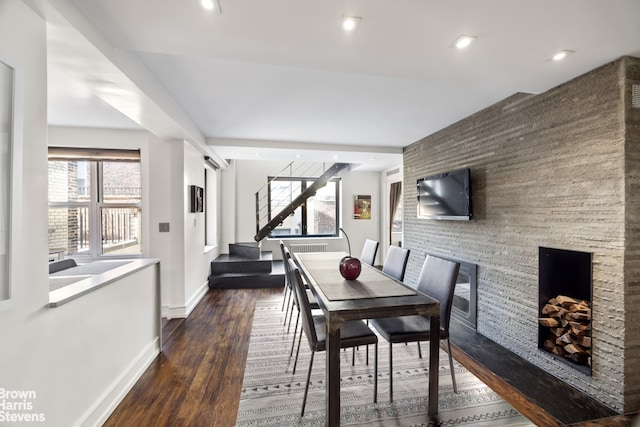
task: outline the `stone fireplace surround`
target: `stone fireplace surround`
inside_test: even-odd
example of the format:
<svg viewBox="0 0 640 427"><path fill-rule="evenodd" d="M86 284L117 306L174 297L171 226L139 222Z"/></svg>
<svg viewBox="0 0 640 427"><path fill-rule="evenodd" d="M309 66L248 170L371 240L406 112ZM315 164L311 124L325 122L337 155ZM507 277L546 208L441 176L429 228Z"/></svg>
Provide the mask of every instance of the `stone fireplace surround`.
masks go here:
<svg viewBox="0 0 640 427"><path fill-rule="evenodd" d="M640 109L631 105L632 85L640 85L640 59L624 57L540 94L516 94L406 147L403 154L404 198L404 246L412 250L404 282L415 284L426 253L477 264L478 303L477 332L621 414L640 411L640 201L633 189L640 187ZM593 254L593 356L592 377L538 350L538 250L539 246L571 249ZM470 221L438 221L417 218L415 184L423 176L463 168L470 167L474 219Z"/></svg>

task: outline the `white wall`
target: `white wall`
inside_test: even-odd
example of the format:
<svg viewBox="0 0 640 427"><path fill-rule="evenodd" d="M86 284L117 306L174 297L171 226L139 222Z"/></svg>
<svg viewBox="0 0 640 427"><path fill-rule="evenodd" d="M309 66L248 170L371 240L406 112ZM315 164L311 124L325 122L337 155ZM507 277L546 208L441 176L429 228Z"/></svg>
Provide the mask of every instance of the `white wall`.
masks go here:
<svg viewBox="0 0 640 427"><path fill-rule="evenodd" d="M236 225L237 199L236 167L237 161L231 161L228 167L221 173L220 214L219 222L220 224L220 251L223 253L228 253L228 243L236 243Z"/></svg>
<svg viewBox="0 0 640 427"><path fill-rule="evenodd" d="M382 214L383 201L381 197L380 182L380 174L371 172L357 172L343 171L340 175L343 179L342 194L343 210L342 226L349 236L353 256L359 256L366 239L376 240L380 242L380 247L384 245L381 234ZM369 220L353 218L353 206L356 195L371 195L372 211L372 218ZM381 257L381 249L379 248L376 257L375 265L381 265L383 261Z"/></svg>
<svg viewBox="0 0 640 427"><path fill-rule="evenodd" d="M235 160L232 165L223 172L224 187L223 206L231 205L235 206L235 216L232 212L222 218L222 228L229 234L231 229L236 230L232 235L225 236L228 242L241 242L252 241L255 234L255 192L261 187L267 183L267 177L276 175L288 162L282 162L243 160ZM342 226L349 235L353 255L359 256L364 242L368 238L374 240L380 240L381 217L380 174L371 172L353 172L346 169L337 175L342 179ZM356 220L352 218L354 195L371 195L373 208L371 220ZM347 250L347 241L342 238L319 238L315 240L328 243L328 250ZM278 240L263 239L262 244L263 250L269 250L274 252L274 258L280 259ZM283 239L288 244L298 239ZM379 253L377 259L377 264L381 264ZM225 247L222 252L227 252Z"/></svg>
<svg viewBox="0 0 640 427"><path fill-rule="evenodd" d="M16 304L0 313L0 336L3 340L0 355L0 389L35 392L30 412L44 415L46 422L34 424L61 427L97 423L157 350L156 327L150 314L155 303L155 276L152 269L146 269L58 308L48 308L47 233L47 167L46 26L42 19L21 2L10 0L0 0L0 52L20 64L25 69L24 114L24 160L22 177L24 192L14 201L23 205L22 227L15 233L21 244L18 250L12 254L19 279L16 285L20 292Z"/></svg>
<svg viewBox="0 0 640 427"><path fill-rule="evenodd" d="M146 131L64 127L50 126L48 142L50 146L102 148L139 149L141 153L143 195L142 200L142 256L161 259L162 299L164 317L187 317L207 290L205 285L209 272L209 262L219 254L217 242L210 246L205 254L204 229L204 213L189 213L189 184L204 187L204 156L190 144L182 140L162 140ZM170 232L159 232L159 222L169 222ZM220 203L212 203L215 208Z"/></svg>
<svg viewBox="0 0 640 427"><path fill-rule="evenodd" d="M205 217L203 212L193 213L189 212L190 204L190 196L189 185L195 185L204 188L205 184L204 171L204 158L202 154L187 142L183 142L183 194L184 236L184 260L185 270L184 274L185 296L185 314L189 314L208 289L208 284L207 280L210 269L210 261L218 255L216 246L205 253Z"/></svg>
<svg viewBox="0 0 640 427"><path fill-rule="evenodd" d="M164 151L167 157L163 157L163 162L153 166L159 174L165 175L157 183L151 182L154 193L167 212L170 224L170 231L168 237L163 237L159 244L170 244L162 249L170 261L169 265L171 284L162 288L167 290L168 295L163 298L163 316L170 318L186 318L208 290L207 281L210 270L210 263L219 253L219 246L217 242L211 242L205 249L205 220L204 213L189 213L190 203L189 185L204 187L204 156L188 142L181 140L172 140L167 142ZM208 206L219 211L220 207L219 199L211 202ZM159 227L156 222L153 227Z"/></svg>
<svg viewBox="0 0 640 427"><path fill-rule="evenodd" d="M180 266L176 266L176 246L180 246L179 233L175 232L177 226L172 219L172 204L173 196L171 182L171 143L150 135L149 140L149 187L143 188L143 192L149 194L148 212L149 224L149 250L148 255L143 248L143 256L160 259L162 294L162 310L164 315L169 312L171 305L171 296L173 288L180 288ZM159 232L159 223L170 223L170 232Z"/></svg>

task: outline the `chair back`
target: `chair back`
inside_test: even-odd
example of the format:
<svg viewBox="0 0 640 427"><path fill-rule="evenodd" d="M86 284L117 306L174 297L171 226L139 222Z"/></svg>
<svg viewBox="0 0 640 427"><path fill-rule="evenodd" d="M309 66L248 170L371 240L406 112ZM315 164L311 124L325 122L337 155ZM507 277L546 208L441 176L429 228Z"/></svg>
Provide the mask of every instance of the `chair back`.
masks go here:
<svg viewBox="0 0 640 427"><path fill-rule="evenodd" d="M400 281L403 281L410 251L411 250L392 245L390 246L385 260L383 266L382 271L388 275Z"/></svg>
<svg viewBox="0 0 640 427"><path fill-rule="evenodd" d="M366 239L360 257L360 261L373 266L374 264L379 244L379 242L368 239Z"/></svg>
<svg viewBox="0 0 640 427"><path fill-rule="evenodd" d="M430 255L427 255L419 277L417 289L421 292L436 299L440 302L440 323L441 329L447 336L449 328L451 310L456 280L460 266L459 262L452 261Z"/></svg>
<svg viewBox="0 0 640 427"><path fill-rule="evenodd" d="M285 271L285 276L286 282L291 289L294 293L294 302L297 306L297 298L295 298L293 271L290 265L289 260L291 260L293 264L291 264L297 268L297 266L290 253L290 252L285 245L283 248L283 260Z"/></svg>
<svg viewBox="0 0 640 427"><path fill-rule="evenodd" d="M318 344L318 339L314 324L310 305L301 275L293 259L289 258L287 262L289 264L288 268L291 273L292 284L298 303L300 314L301 323L309 345L311 350L316 351Z"/></svg>
<svg viewBox="0 0 640 427"><path fill-rule="evenodd" d="M281 254L285 271L285 284L290 290L291 288L291 283L288 272L287 273L288 265L287 260L290 255L287 248L282 240L281 241L280 239L279 244L281 250Z"/></svg>

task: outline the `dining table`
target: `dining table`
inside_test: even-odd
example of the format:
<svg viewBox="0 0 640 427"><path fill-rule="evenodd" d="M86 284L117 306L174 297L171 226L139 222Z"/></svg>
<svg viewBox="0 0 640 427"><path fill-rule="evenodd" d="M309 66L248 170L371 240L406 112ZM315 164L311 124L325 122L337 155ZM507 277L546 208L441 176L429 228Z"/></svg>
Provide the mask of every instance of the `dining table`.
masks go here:
<svg viewBox="0 0 640 427"><path fill-rule="evenodd" d="M430 316L428 416L437 416L438 408L439 340L440 318L440 308L439 301L424 294L387 275L375 267L362 262L360 275L354 280L347 280L340 273L339 266L341 259L349 254L345 252L310 252L294 254L295 259L309 286L316 296L320 307L326 318L326 407L325 425L333 427L340 425L340 327L343 322L355 320L412 315Z"/></svg>

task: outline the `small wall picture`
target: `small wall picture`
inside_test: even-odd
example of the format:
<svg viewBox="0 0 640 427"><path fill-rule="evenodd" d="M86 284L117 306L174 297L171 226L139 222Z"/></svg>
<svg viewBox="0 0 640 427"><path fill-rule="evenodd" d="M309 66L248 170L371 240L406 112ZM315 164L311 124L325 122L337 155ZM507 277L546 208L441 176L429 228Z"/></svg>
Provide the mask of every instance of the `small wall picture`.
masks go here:
<svg viewBox="0 0 640 427"><path fill-rule="evenodd" d="M356 195L354 202L354 219L371 219L371 195Z"/></svg>
<svg viewBox="0 0 640 427"><path fill-rule="evenodd" d="M195 185L191 185L190 188L191 197L190 212L203 212L203 188Z"/></svg>

